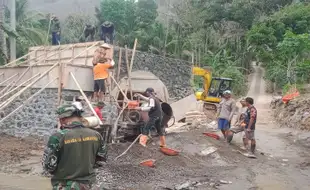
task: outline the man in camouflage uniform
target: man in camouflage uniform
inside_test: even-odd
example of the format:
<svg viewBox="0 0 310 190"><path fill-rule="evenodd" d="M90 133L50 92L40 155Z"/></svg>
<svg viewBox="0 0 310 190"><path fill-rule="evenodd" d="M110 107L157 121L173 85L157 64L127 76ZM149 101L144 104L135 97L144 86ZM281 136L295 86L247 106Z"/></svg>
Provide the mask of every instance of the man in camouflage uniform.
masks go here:
<svg viewBox="0 0 310 190"><path fill-rule="evenodd" d="M47 145L44 151L42 162L44 170L52 174L51 182L54 190L90 190L91 186L95 181L95 175L94 168L95 164L100 164L101 161L106 161L107 151L102 136L97 132L91 129L84 127L82 123L81 111L73 105L65 105L58 108L57 112L61 126L61 130L55 133L50 137Z"/></svg>
<svg viewBox="0 0 310 190"><path fill-rule="evenodd" d="M105 43L103 44L97 49L96 50L94 54L94 57L92 62L94 66L98 64L99 63L106 63L111 64L113 57L113 48L108 44Z"/></svg>

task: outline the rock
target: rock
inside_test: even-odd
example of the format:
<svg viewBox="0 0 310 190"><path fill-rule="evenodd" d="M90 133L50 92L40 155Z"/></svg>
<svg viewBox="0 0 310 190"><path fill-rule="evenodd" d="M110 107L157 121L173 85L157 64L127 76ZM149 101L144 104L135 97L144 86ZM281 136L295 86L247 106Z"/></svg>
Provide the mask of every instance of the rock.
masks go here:
<svg viewBox="0 0 310 190"><path fill-rule="evenodd" d="M220 183L223 184L233 184L231 183L233 182L229 181L220 180Z"/></svg>
<svg viewBox="0 0 310 190"><path fill-rule="evenodd" d="M191 185L191 183L190 182L186 182L182 184L175 187L175 190L189 190L189 189Z"/></svg>
<svg viewBox="0 0 310 190"><path fill-rule="evenodd" d="M215 147L208 147L208 148L202 151L201 152L200 154L204 156L206 156L213 153L217 151L217 148Z"/></svg>

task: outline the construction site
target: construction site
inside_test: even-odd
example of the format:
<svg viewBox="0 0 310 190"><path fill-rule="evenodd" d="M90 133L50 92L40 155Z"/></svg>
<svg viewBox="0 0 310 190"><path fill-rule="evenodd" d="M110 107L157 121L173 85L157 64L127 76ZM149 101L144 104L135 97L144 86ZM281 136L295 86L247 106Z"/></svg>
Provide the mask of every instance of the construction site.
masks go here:
<svg viewBox="0 0 310 190"><path fill-rule="evenodd" d="M271 95L265 93L265 84L263 77L264 70L259 66L253 65L254 72L248 77L249 90L247 95L255 99L255 105L258 111L257 132L257 159L251 159L239 153L242 142L242 135L236 134L231 144L226 143L221 139L212 138L203 134L210 133L221 135L217 128L215 112L211 110L206 110L203 101L197 101L190 83L193 74L192 69L195 64L184 61L161 57L156 55L148 54L125 48L113 47L114 54L113 58L117 64L115 68L111 69L107 85L109 94L104 97L106 105L102 113L105 123L100 123L95 116L90 116L89 127L101 126L100 130L109 144L108 149L108 160L104 166L96 169L96 183L92 189L139 189L143 190L154 189L174 189L178 190L195 189L239 189L290 190L294 189L303 190L309 189L310 159L308 148L309 144L300 142L308 142L309 133L280 126L273 116L274 111L269 106L273 99ZM31 47L28 54L0 68L1 88L0 123L1 129L0 144L1 148L0 167L0 189L10 190L51 189L49 177L42 169L41 162L44 147L49 136L57 130L57 117L55 113L57 106L73 102L77 96L84 96L88 101L87 109L89 113L93 112L91 99L93 88L92 60L95 50L104 42L92 42L88 43L41 47ZM133 100L133 93L142 92L150 86L154 88L159 99L171 108L166 129L167 146L178 152L177 156L167 156L158 150L158 137L153 136L146 149L137 143L132 143L133 139L128 137L136 137L140 134L138 129L144 122L142 114L137 113L128 106ZM150 160L156 164L151 167L142 166L141 161Z"/></svg>

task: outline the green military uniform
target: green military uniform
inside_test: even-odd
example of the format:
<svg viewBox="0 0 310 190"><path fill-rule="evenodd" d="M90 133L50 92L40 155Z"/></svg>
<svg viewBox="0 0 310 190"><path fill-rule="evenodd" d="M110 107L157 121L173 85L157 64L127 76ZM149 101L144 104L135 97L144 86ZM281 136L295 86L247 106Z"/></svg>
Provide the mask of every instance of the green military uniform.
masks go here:
<svg viewBox="0 0 310 190"><path fill-rule="evenodd" d="M105 161L107 153L103 138L99 133L91 129L85 127L79 122L72 122L72 124L55 133L50 137L43 156L43 168L53 175L51 182L54 190L87 190L91 188L91 184L95 181L95 177L94 166L96 161ZM73 113L81 112L75 106L69 105L60 107L57 112L60 118L70 117Z"/></svg>

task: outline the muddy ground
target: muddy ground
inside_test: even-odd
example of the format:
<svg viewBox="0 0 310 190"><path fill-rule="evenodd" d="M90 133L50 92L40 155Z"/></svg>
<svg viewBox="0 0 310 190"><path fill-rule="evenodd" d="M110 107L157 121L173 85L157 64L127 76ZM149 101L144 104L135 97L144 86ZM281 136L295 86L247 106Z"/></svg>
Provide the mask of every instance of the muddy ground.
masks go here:
<svg viewBox="0 0 310 190"><path fill-rule="evenodd" d="M137 144L125 155L115 162L114 158L125 150L129 144L119 144L111 146L109 150L109 159L105 166L98 169L97 182L94 189L98 186L104 186L110 189L133 189L137 190L170 189L197 189L205 190L209 189L236 190L308 190L310 186L310 155L307 147L304 142L310 138L310 133L286 128L284 125L281 129L272 116L272 111L269 107L271 97L264 93L264 81L262 81L263 70L257 67L251 79L251 86L248 95L254 97L259 116L256 134L258 150L256 159L250 159L237 152L241 144L242 134L235 135L231 145L219 140L204 136L201 132L212 131L209 125L202 125L195 123L190 126L175 125L175 130L167 135L167 143L169 147L180 151L180 155L173 157L165 156L158 149L158 139L154 138L147 148L142 148ZM14 190L29 189L51 189L47 179L39 177L40 169L40 156L42 149L42 143L34 139L28 141L5 136L0 138L2 149L0 163L2 170L5 174L0 174L0 189ZM143 167L138 164L145 159L156 159L156 168ZM216 151L207 155L203 152L211 149ZM8 173L15 174L10 177ZM42 183L32 183L37 181Z"/></svg>

